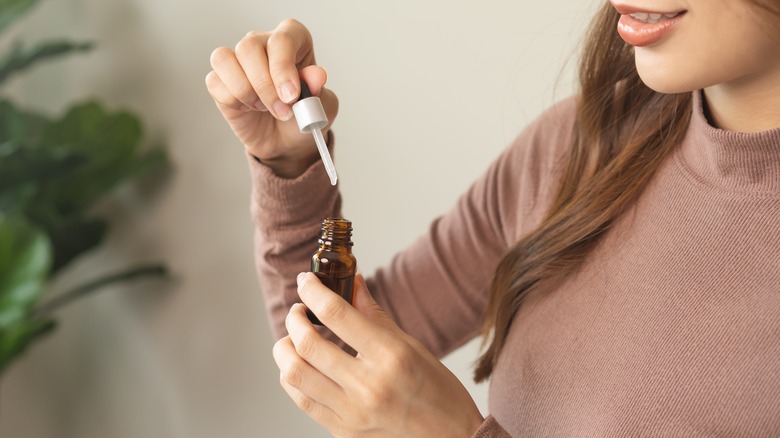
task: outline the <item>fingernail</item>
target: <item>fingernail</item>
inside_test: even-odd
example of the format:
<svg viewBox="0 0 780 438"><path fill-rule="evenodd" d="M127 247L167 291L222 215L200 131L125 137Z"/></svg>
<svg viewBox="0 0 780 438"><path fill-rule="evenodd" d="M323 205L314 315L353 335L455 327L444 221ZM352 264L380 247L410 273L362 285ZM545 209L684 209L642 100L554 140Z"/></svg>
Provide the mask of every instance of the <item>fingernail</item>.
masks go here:
<svg viewBox="0 0 780 438"><path fill-rule="evenodd" d="M264 104L261 102L259 101L254 104L254 109L258 111L264 111L262 112L268 111Z"/></svg>
<svg viewBox="0 0 780 438"><path fill-rule="evenodd" d="M246 105L242 105L240 109L241 109L242 112L248 112L253 111L251 110L253 109Z"/></svg>
<svg viewBox="0 0 780 438"><path fill-rule="evenodd" d="M285 82L287 83L282 84L280 88L280 96L283 101L287 103L293 102L297 96L297 90L293 84L289 82Z"/></svg>
<svg viewBox="0 0 780 438"><path fill-rule="evenodd" d="M301 284L304 278L306 273L304 272L302 272L298 274L296 278L296 282L299 286Z"/></svg>
<svg viewBox="0 0 780 438"><path fill-rule="evenodd" d="M283 121L287 121L292 118L293 114L289 106L283 102L278 101L273 105L274 111L279 119Z"/></svg>

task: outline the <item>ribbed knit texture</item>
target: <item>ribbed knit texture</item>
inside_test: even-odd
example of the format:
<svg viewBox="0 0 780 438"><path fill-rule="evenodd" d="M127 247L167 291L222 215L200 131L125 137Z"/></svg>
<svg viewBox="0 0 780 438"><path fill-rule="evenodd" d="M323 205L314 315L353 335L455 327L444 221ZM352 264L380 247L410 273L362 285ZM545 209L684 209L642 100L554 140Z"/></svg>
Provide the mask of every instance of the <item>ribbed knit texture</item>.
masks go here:
<svg viewBox="0 0 780 438"><path fill-rule="evenodd" d="M694 114L685 140L652 181L635 206L615 223L580 269L555 290L529 296L514 321L490 384L490 414L475 437L529 436L682 436L765 437L780 436L780 130L751 134L722 131L707 125L699 92L695 93ZM551 108L523 132L449 212L434 222L427 234L368 279L370 290L400 326L440 356L461 345L478 332L485 303L484 289L500 257L514 243L537 225L552 197L573 118L573 99ZM284 334L283 321L290 304L295 301L294 274L306 268L320 220L339 209L338 191L329 187L321 164L294 181L279 180L260 165L251 161L254 185L253 209L257 227L257 267L277 337Z"/></svg>

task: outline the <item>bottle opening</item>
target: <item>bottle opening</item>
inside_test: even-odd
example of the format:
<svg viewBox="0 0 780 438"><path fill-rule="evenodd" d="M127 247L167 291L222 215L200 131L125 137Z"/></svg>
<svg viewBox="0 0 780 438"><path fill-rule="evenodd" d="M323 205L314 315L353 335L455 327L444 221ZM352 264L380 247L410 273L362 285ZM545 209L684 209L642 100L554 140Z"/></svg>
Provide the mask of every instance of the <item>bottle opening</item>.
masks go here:
<svg viewBox="0 0 780 438"><path fill-rule="evenodd" d="M322 225L322 233L320 239L317 241L322 245L327 246L340 245L353 246L351 239L353 229L351 221L343 218L338 218L330 217L323 220Z"/></svg>

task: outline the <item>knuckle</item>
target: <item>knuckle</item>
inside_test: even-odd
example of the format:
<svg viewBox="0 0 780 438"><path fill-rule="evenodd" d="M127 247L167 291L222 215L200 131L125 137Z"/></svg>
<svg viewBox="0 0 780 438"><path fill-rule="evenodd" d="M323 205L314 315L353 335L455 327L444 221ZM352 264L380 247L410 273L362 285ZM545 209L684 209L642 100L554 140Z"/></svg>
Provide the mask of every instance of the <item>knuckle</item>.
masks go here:
<svg viewBox="0 0 780 438"><path fill-rule="evenodd" d="M213 68L222 64L231 57L234 55L231 49L227 47L218 47L211 53L210 58L210 62Z"/></svg>
<svg viewBox="0 0 780 438"><path fill-rule="evenodd" d="M282 21L279 26L280 29L284 29L296 34L297 35L302 36L306 39L310 39L311 37L309 29L302 23L296 19L292 18L289 18Z"/></svg>
<svg viewBox="0 0 780 438"><path fill-rule="evenodd" d="M256 90L259 95L265 95L276 96L275 86L270 78L266 77L257 77L252 79L251 78L252 84L252 91Z"/></svg>
<svg viewBox="0 0 780 438"><path fill-rule="evenodd" d="M250 30L245 34L244 39L252 38L252 39L256 38L260 38L268 34L266 32L262 32L255 30Z"/></svg>
<svg viewBox="0 0 780 438"><path fill-rule="evenodd" d="M283 40L283 39L280 35L281 31L277 31L270 35L266 43L269 48L269 50L274 47L279 45L280 41L280 39Z"/></svg>
<svg viewBox="0 0 780 438"><path fill-rule="evenodd" d="M212 70L205 77L205 84L208 90L214 99L219 99L225 97L225 91L224 86L221 80L216 72Z"/></svg>
<svg viewBox="0 0 780 438"><path fill-rule="evenodd" d="M311 412L313 408L313 400L309 397L299 392L292 396L294 402L298 408L307 413Z"/></svg>
<svg viewBox="0 0 780 438"><path fill-rule="evenodd" d="M293 18L288 18L283 20L280 24L281 26L288 27L304 27L302 23L299 21Z"/></svg>
<svg viewBox="0 0 780 438"><path fill-rule="evenodd" d="M306 332L301 335L297 340L295 347L297 352L300 357L311 359L315 353L316 349L316 340L314 335L310 332Z"/></svg>
<svg viewBox="0 0 780 438"><path fill-rule="evenodd" d="M257 100L257 96L253 87L249 84L240 84L242 85L237 85L237 89L236 94L239 100L245 103L252 103Z"/></svg>
<svg viewBox="0 0 780 438"><path fill-rule="evenodd" d="M303 368L302 364L298 361L294 361L283 369L281 371L280 377L282 381L295 388L300 388L303 382Z"/></svg>
<svg viewBox="0 0 780 438"><path fill-rule="evenodd" d="M212 70L206 75L204 80L206 85L209 90L215 89L218 84L219 79L216 73Z"/></svg>
<svg viewBox="0 0 780 438"><path fill-rule="evenodd" d="M320 311L320 318L332 322L338 322L344 320L347 312L346 303L347 302L334 295L326 300L323 304Z"/></svg>
<svg viewBox="0 0 780 438"><path fill-rule="evenodd" d="M384 411L390 408L392 401L391 402L392 397L389 391L380 387L368 388L364 395L364 401L365 405L368 409L368 412L377 411Z"/></svg>
<svg viewBox="0 0 780 438"><path fill-rule="evenodd" d="M238 41L235 47L235 51L238 56L246 56L251 54L258 53L258 49L262 46L256 37L247 35L247 36Z"/></svg>
<svg viewBox="0 0 780 438"><path fill-rule="evenodd" d="M288 337L290 332L290 328L294 322L294 313L292 308L291 307L285 318L285 328L286 326L288 333Z"/></svg>
<svg viewBox="0 0 780 438"><path fill-rule="evenodd" d="M292 41L292 37L289 32L285 29L279 29L270 35L269 36L266 44L269 46L279 46L288 44Z"/></svg>
<svg viewBox="0 0 780 438"><path fill-rule="evenodd" d="M285 339L283 338L274 343L273 347L272 348L272 354L274 358L278 360L280 357L281 359L285 346Z"/></svg>
<svg viewBox="0 0 780 438"><path fill-rule="evenodd" d="M412 351L406 348L394 348L386 354L385 366L389 375L393 376L402 375L407 375L415 370L415 357Z"/></svg>

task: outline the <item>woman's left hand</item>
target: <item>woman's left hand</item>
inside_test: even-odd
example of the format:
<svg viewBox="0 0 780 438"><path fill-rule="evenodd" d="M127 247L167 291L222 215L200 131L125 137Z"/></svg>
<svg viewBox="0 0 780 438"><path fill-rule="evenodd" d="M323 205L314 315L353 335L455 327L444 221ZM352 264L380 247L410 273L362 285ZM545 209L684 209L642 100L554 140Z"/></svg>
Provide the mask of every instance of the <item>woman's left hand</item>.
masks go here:
<svg viewBox="0 0 780 438"><path fill-rule="evenodd" d="M281 385L299 408L336 436L470 437L484 420L473 400L458 379L435 357L417 341L402 331L372 299L361 274L356 275L354 307L328 289L311 272L298 275L298 292L304 304L294 304L285 320L289 335L275 343L273 354L280 371ZM307 307L337 336L358 353L352 356L321 335L305 315Z"/></svg>

